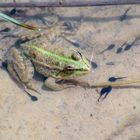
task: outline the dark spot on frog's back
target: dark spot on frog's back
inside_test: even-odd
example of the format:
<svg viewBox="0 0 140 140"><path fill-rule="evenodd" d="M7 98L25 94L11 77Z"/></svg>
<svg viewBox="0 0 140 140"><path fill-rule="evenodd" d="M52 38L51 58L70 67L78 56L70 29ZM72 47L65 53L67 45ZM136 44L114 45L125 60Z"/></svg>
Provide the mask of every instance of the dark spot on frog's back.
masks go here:
<svg viewBox="0 0 140 140"><path fill-rule="evenodd" d="M30 56L30 57L34 58L34 59L38 57L37 53L35 52L37 51L32 50L32 52L31 50L29 54Z"/></svg>
<svg viewBox="0 0 140 140"><path fill-rule="evenodd" d="M62 64L60 63L62 62L58 61L53 62L56 63L53 65L57 66L60 66Z"/></svg>

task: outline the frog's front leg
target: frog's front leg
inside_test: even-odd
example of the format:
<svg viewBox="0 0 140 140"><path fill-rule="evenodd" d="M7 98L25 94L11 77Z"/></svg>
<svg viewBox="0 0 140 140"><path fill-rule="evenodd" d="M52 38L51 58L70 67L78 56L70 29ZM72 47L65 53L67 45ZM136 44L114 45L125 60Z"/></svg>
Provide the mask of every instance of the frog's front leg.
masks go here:
<svg viewBox="0 0 140 140"><path fill-rule="evenodd" d="M68 85L61 83L61 84L57 82L58 81L54 78L50 77L47 79L46 79L44 83L46 87L52 90L57 91L63 90L63 89L75 87L74 85Z"/></svg>
<svg viewBox="0 0 140 140"><path fill-rule="evenodd" d="M34 88L31 82L32 78L34 74L34 68L30 60L21 54L21 52L15 48L11 48L13 49L9 50L7 62L8 66L8 70L11 76L22 84L29 89L36 91L38 93L37 89Z"/></svg>

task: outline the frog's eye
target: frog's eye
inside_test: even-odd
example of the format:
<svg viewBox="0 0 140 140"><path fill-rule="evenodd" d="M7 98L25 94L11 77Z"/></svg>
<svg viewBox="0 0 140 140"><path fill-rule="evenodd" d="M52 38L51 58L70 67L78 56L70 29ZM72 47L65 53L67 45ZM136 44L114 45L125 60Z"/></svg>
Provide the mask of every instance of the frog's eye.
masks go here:
<svg viewBox="0 0 140 140"><path fill-rule="evenodd" d="M74 69L72 66L68 66L64 68L64 72L69 74L72 73L73 73Z"/></svg>
<svg viewBox="0 0 140 140"><path fill-rule="evenodd" d="M73 60L78 60L76 61L80 60L81 55L80 57L79 53L75 52L76 53L73 53L71 57L72 57Z"/></svg>

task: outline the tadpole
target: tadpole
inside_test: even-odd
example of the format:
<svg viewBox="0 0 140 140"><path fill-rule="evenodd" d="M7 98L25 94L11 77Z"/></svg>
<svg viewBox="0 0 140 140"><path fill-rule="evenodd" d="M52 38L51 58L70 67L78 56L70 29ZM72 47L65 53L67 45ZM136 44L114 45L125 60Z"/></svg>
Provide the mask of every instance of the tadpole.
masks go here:
<svg viewBox="0 0 140 140"><path fill-rule="evenodd" d="M102 88L100 92L100 95L97 101L99 102L102 96L104 96L103 99L103 101L112 90L112 86L108 86L103 88Z"/></svg>
<svg viewBox="0 0 140 140"><path fill-rule="evenodd" d="M108 47L101 52L99 53L101 54L105 52L106 51L112 50L115 46L115 44L110 44Z"/></svg>
<svg viewBox="0 0 140 140"><path fill-rule="evenodd" d="M16 8L14 8L10 11L10 15L12 15L16 14Z"/></svg>
<svg viewBox="0 0 140 140"><path fill-rule="evenodd" d="M96 69L98 66L95 62L91 61L91 65L93 69Z"/></svg>
<svg viewBox="0 0 140 140"><path fill-rule="evenodd" d="M115 82L120 79L127 78L125 77L111 77L107 80L110 82Z"/></svg>
<svg viewBox="0 0 140 140"><path fill-rule="evenodd" d="M35 96L31 95L28 91L24 89L24 90L33 102L37 101L39 99Z"/></svg>
<svg viewBox="0 0 140 140"><path fill-rule="evenodd" d="M122 47L117 48L116 54L117 53L118 54L123 52L123 48L127 43L127 41L126 41L120 46Z"/></svg>
<svg viewBox="0 0 140 140"><path fill-rule="evenodd" d="M130 6L124 13L125 14L121 15L119 19L121 22L125 20L127 16L127 14L131 8Z"/></svg>
<svg viewBox="0 0 140 140"><path fill-rule="evenodd" d="M137 41L137 37L132 43L128 44L125 46L124 50L127 51L132 48L136 41Z"/></svg>
<svg viewBox="0 0 140 140"><path fill-rule="evenodd" d="M1 30L0 31L1 32L9 32L11 29L7 27L8 28L5 28Z"/></svg>

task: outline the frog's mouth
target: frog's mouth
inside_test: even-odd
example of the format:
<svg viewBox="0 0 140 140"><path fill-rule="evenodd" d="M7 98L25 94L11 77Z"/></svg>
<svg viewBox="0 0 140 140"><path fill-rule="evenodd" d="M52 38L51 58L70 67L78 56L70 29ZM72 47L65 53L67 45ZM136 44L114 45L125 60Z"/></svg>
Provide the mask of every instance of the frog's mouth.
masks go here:
<svg viewBox="0 0 140 140"><path fill-rule="evenodd" d="M76 77L87 74L90 70L90 68L86 68L88 69L75 69L74 77L75 76Z"/></svg>
<svg viewBox="0 0 140 140"><path fill-rule="evenodd" d="M54 77L56 78L71 79L75 78L76 77L87 74L90 70L90 68L87 64L86 69L85 67L83 68L73 68L69 66L64 68L64 69L59 71Z"/></svg>

